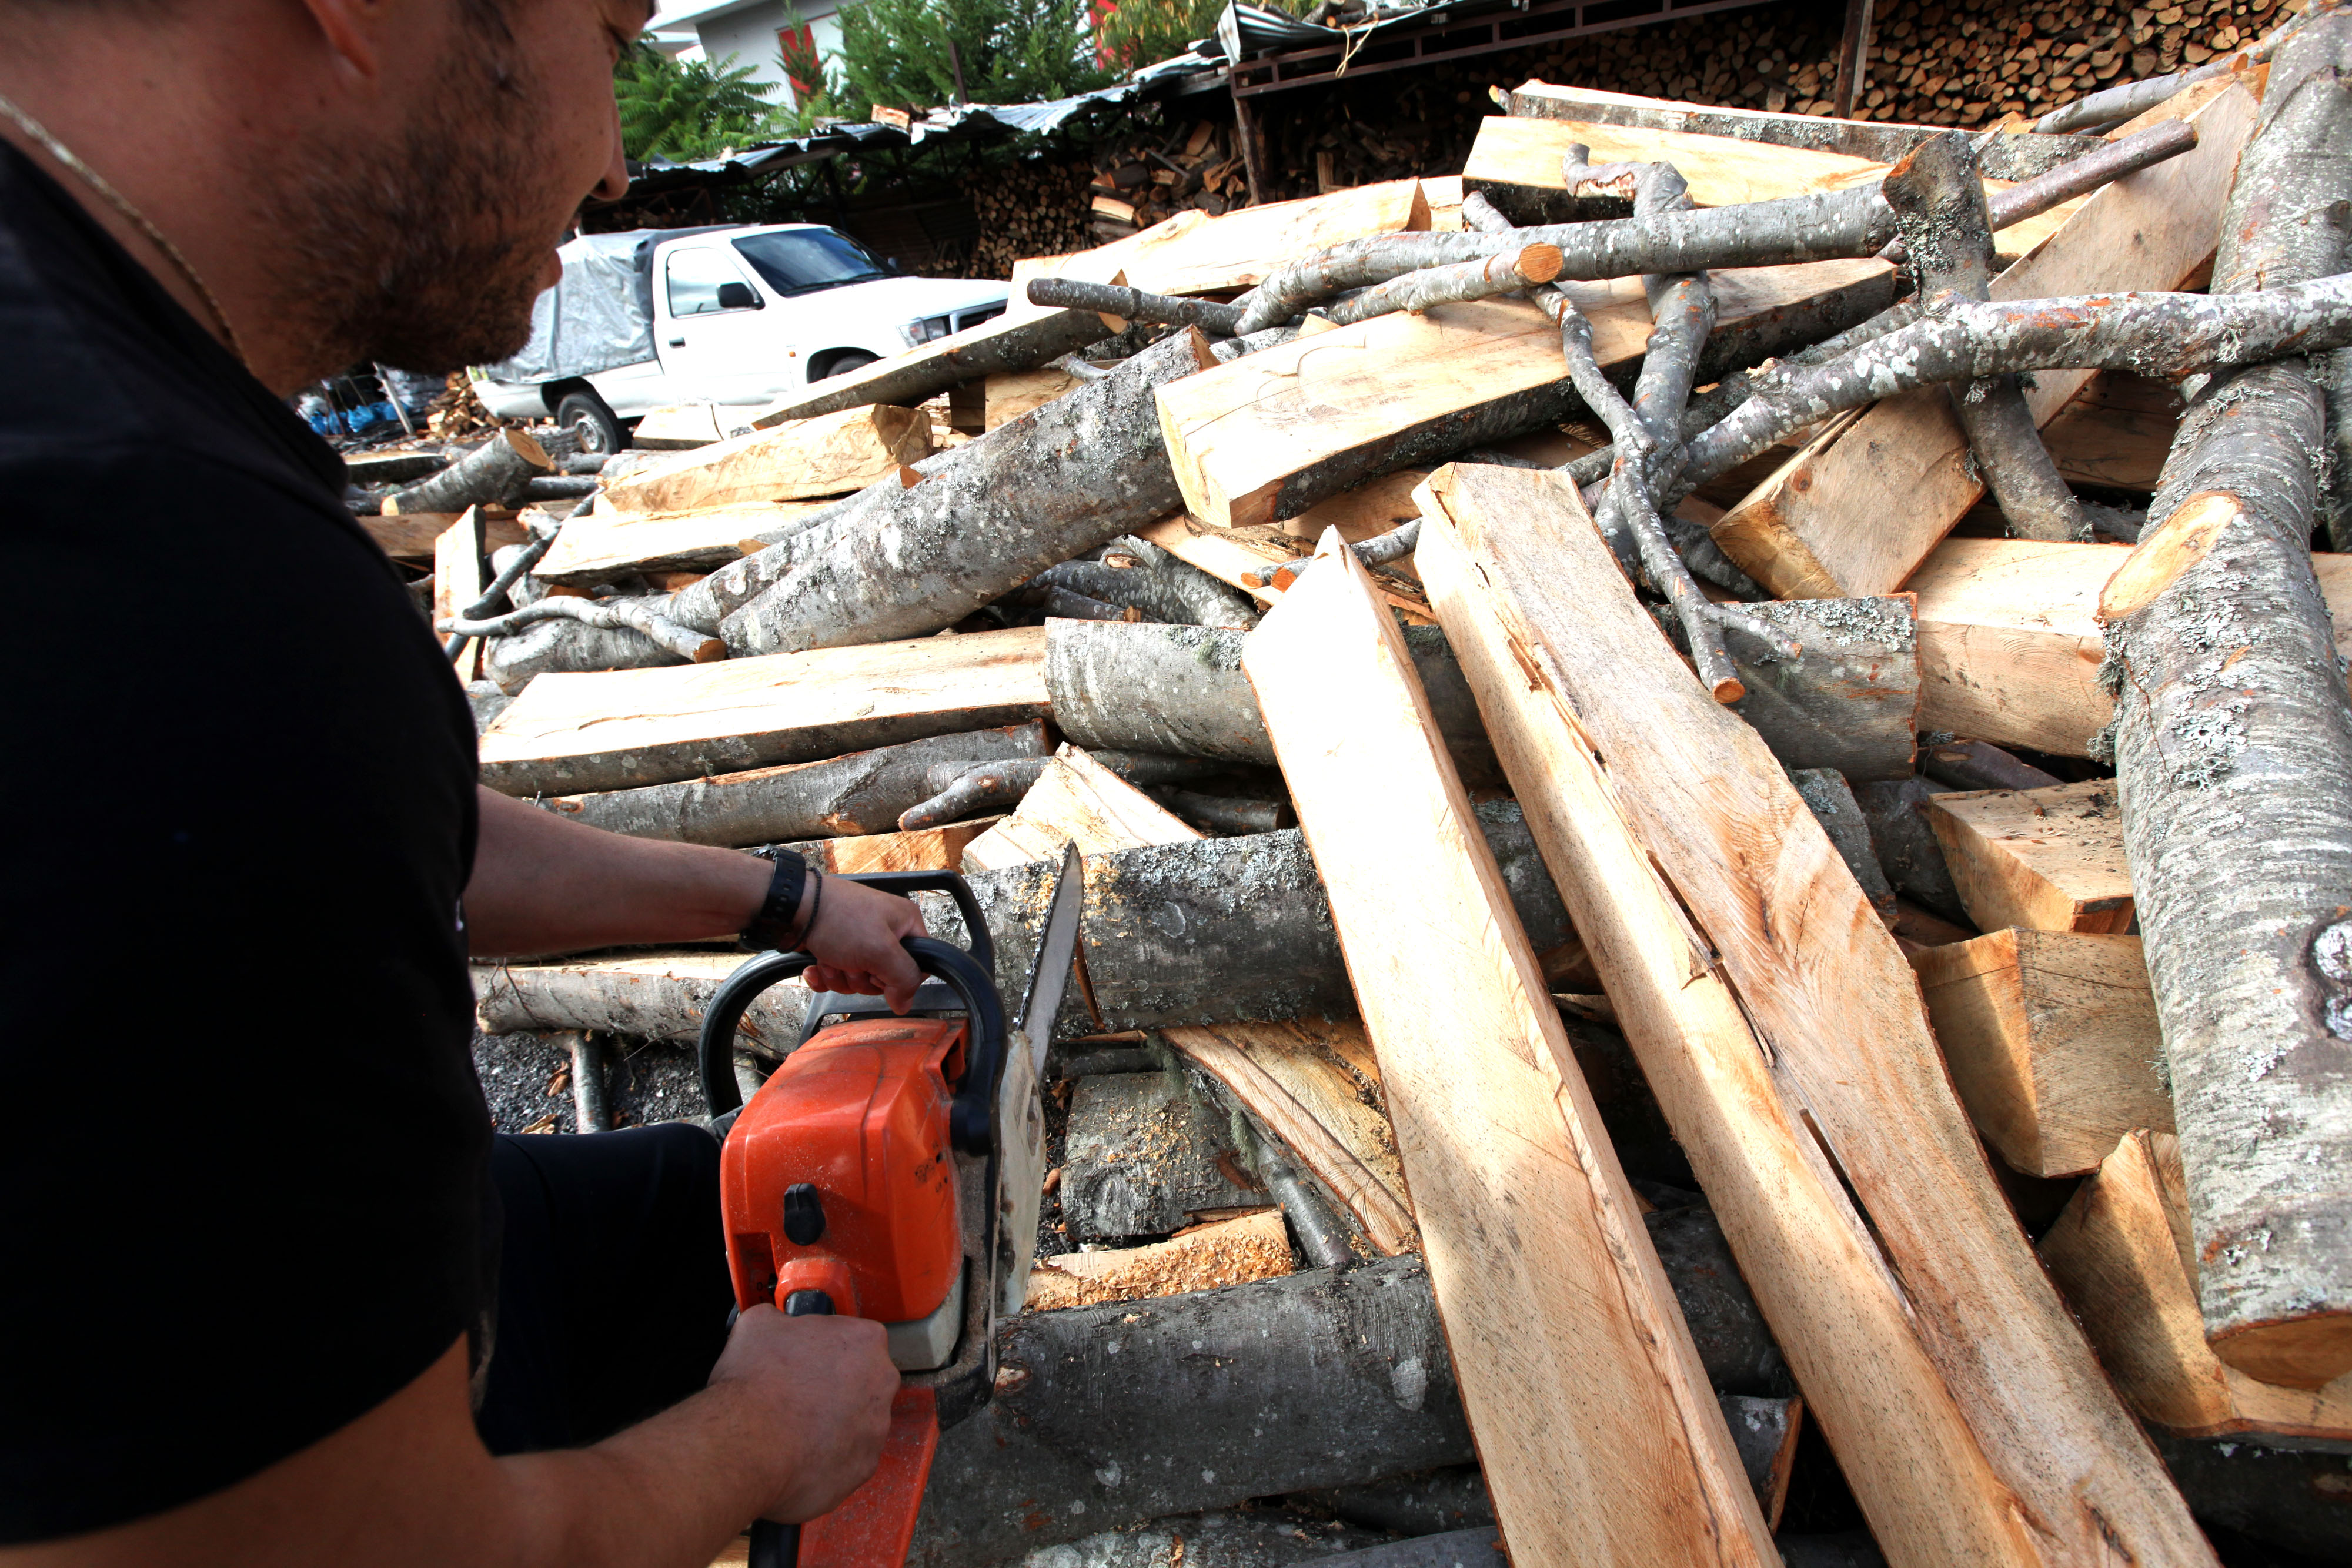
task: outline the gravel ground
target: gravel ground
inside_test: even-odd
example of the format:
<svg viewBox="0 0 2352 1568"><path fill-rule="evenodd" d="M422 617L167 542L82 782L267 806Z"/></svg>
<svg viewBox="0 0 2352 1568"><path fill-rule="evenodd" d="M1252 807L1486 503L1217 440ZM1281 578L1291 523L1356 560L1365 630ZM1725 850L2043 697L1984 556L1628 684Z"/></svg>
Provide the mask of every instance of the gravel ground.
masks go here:
<svg viewBox="0 0 2352 1568"><path fill-rule="evenodd" d="M567 1048L532 1032L488 1037L477 1031L473 1046L476 1065L495 1126L501 1132L569 1134L576 1130L570 1077L571 1057ZM699 1117L704 1110L692 1051L684 1047L606 1037L608 1063L607 1093L615 1128Z"/></svg>

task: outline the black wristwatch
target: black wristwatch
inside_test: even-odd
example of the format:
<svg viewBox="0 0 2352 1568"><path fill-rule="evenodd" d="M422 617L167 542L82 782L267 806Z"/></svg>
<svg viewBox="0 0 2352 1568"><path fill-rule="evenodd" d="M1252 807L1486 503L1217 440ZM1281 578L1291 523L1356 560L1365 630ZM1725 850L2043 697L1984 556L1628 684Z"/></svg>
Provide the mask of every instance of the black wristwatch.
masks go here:
<svg viewBox="0 0 2352 1568"><path fill-rule="evenodd" d="M787 950L796 945L803 931L796 915L813 873L799 852L772 848L753 852L772 862L773 871L767 894L759 912L737 937L740 949L749 952Z"/></svg>

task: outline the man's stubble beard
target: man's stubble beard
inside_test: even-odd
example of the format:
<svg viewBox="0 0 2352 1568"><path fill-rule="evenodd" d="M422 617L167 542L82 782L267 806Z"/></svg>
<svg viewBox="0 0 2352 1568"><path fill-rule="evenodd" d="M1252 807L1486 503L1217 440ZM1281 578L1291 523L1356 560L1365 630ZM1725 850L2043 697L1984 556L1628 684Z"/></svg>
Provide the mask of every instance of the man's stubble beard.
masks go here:
<svg viewBox="0 0 2352 1568"><path fill-rule="evenodd" d="M459 57L397 133L372 138L360 129L341 147L295 149L291 164L267 176L278 299L320 350L319 362L340 366L369 361L436 374L507 358L525 345L547 256L558 226L533 181L545 179L550 161L532 156L540 104L530 79L478 37L481 52Z"/></svg>

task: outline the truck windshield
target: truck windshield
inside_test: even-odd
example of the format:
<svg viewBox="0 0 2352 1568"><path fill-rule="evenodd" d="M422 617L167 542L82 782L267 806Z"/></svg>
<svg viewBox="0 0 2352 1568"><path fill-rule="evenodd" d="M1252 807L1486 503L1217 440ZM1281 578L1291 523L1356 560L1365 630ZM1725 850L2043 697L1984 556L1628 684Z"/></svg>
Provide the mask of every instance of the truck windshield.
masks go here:
<svg viewBox="0 0 2352 1568"><path fill-rule="evenodd" d="M888 276L879 263L853 239L826 228L752 234L731 242L771 287L780 294L790 295Z"/></svg>

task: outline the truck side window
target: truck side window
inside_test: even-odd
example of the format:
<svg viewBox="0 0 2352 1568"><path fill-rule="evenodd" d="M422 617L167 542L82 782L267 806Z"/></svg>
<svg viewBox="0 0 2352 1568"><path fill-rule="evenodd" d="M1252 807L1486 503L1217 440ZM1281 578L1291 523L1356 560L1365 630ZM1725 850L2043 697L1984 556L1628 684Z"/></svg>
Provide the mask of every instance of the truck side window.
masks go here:
<svg viewBox="0 0 2352 1568"><path fill-rule="evenodd" d="M719 291L722 285L746 283L741 273L722 252L708 248L684 248L671 251L666 258L665 268L669 309L674 319L720 311Z"/></svg>

